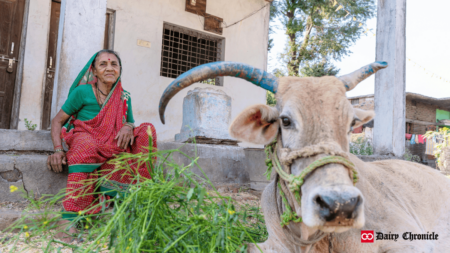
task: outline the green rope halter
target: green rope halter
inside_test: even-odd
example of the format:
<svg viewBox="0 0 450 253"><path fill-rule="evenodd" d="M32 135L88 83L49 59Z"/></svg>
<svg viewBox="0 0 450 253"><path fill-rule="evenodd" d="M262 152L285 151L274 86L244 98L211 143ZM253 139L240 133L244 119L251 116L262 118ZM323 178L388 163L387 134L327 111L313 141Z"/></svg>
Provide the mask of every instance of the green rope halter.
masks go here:
<svg viewBox="0 0 450 253"><path fill-rule="evenodd" d="M285 194L282 189L278 181L277 185L279 189L280 194L282 198L282 201L284 205L286 210L283 213L280 218L281 218L281 222L280 224L282 227L289 224L291 220L292 221L296 223L301 222L302 222L302 217L299 217L297 213L292 211L291 207L288 202L286 198Z"/></svg>
<svg viewBox="0 0 450 253"><path fill-rule="evenodd" d="M277 153L277 137L273 142L265 147L267 171L264 173L269 181L273 167L283 181L286 181L289 189L294 195L299 204L301 204L300 189L304 182L304 178L310 173L316 169L325 165L335 163L340 164L351 170L353 183L355 185L358 180L358 175L356 170L354 164L345 158L340 156L328 156L320 158L307 166L299 175L295 176L284 171L278 158ZM295 212L293 212L286 198L285 194L281 188L278 181L278 186L280 190L280 194L286 210L281 216L281 227L288 225L290 221L296 222L301 222L302 218L298 216Z"/></svg>

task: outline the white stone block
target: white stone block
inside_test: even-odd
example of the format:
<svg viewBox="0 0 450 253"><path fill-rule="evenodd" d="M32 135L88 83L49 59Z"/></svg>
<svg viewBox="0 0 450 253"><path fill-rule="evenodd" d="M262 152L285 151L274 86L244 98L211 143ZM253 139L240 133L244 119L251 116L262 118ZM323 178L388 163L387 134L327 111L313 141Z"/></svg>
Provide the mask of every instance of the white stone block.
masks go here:
<svg viewBox="0 0 450 253"><path fill-rule="evenodd" d="M228 133L228 127L230 122L231 112L231 98L224 92L220 90L207 87L209 88L196 88L188 92L187 96L183 99L183 118L180 133L175 135L175 142L185 142L193 137L206 139L227 140L233 140Z"/></svg>

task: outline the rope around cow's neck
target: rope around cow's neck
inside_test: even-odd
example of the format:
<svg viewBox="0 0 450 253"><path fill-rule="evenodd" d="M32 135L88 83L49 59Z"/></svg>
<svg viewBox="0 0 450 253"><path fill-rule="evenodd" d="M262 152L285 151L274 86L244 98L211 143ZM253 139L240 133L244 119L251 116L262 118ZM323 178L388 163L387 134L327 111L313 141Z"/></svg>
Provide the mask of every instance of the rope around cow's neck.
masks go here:
<svg viewBox="0 0 450 253"><path fill-rule="evenodd" d="M275 168L275 170L281 179L287 182L289 190L294 194L295 198L300 206L301 202L300 189L304 182L304 178L310 173L316 169L325 165L335 163L340 164L351 170L353 183L354 185L358 180L358 175L353 163L341 156L328 156L320 158L307 166L300 174L296 176L284 171L278 158L277 151L277 138L265 148L267 171L264 173L269 181L272 168ZM282 227L289 224L292 221L297 223L302 221L302 218L298 216L296 212L293 212L289 203L286 198L285 193L281 188L279 182L277 182L283 202L285 206L285 210L280 218Z"/></svg>

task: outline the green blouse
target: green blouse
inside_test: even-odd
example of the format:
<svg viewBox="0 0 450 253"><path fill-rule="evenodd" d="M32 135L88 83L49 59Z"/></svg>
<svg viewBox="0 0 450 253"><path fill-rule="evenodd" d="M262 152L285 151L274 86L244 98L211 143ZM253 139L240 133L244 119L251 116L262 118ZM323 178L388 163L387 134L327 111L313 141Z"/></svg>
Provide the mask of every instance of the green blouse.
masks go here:
<svg viewBox="0 0 450 253"><path fill-rule="evenodd" d="M93 89L91 85L80 85L73 90L64 104L61 109L68 115L72 115L77 114L77 119L83 121L87 121L92 119L96 117L100 111L100 107L94 94ZM131 98L127 100L128 107L127 116L127 122L134 123L134 119L132 111Z"/></svg>

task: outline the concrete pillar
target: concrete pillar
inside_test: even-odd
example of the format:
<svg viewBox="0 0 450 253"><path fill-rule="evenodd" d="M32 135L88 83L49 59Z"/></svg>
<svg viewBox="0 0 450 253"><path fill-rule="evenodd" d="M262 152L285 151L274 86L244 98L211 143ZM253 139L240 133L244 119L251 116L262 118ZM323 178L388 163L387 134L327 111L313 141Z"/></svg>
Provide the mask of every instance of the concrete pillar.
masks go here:
<svg viewBox="0 0 450 253"><path fill-rule="evenodd" d="M188 92L187 96L183 99L183 118L180 133L175 135L175 142L183 142L190 141L191 137L195 137L197 143L237 145L237 142L230 137L228 133L228 127L230 123L231 111L231 98L225 92L207 87L209 88L196 88Z"/></svg>
<svg viewBox="0 0 450 253"><path fill-rule="evenodd" d="M77 76L94 53L103 49L105 26L107 0L62 0L61 9L61 16L59 28L58 49L58 59L56 69L55 84L52 103L52 118L56 115L66 100L70 87Z"/></svg>
<svg viewBox="0 0 450 253"><path fill-rule="evenodd" d="M403 156L405 148L405 75L406 53L406 38L405 34L406 22L406 0L379 0L378 4L376 58L377 61L388 61L389 67L376 73L375 80L375 114L374 137L373 141L374 145L374 153L381 155L394 155L398 157Z"/></svg>

